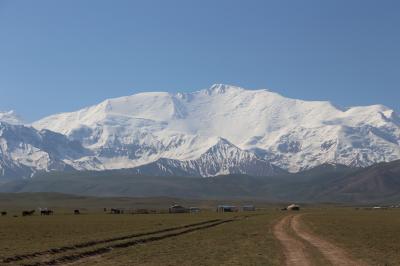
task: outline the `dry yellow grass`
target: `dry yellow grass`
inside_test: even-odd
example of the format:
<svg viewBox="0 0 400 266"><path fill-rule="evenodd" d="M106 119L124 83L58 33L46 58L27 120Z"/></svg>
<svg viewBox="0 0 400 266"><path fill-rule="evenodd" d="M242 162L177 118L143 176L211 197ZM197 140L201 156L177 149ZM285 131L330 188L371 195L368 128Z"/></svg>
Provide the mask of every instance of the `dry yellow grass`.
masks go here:
<svg viewBox="0 0 400 266"><path fill-rule="evenodd" d="M345 249L355 257L363 260L371 265L400 265L400 210L393 209L385 210L356 210L352 208L342 208L338 209L330 208L325 210L315 211L303 216L303 220L309 228L317 234L331 241L337 245Z"/></svg>
<svg viewBox="0 0 400 266"><path fill-rule="evenodd" d="M289 213L277 211L272 207L257 213L230 213L220 214L210 210L195 214L183 214L113 215L102 213L101 206L164 206L169 204L153 200L136 202L132 199L114 199L110 202L106 199L74 199L74 205L70 206L69 199L61 199L54 216L43 217L36 215L32 217L0 217L0 259L57 248L95 241L95 243L54 253L49 252L0 264L13 265L40 263L67 257L71 265L113 266L124 265L282 265L284 261L282 247L272 234L273 225L284 215ZM302 209L304 226L324 238L341 247L357 258L361 258L372 265L400 265L400 210L372 211L328 207ZM19 213L21 209L37 205L24 199L20 204L2 202L2 206ZM87 214L75 216L71 214L72 206L88 207ZM313 255L315 263L324 262L314 247L308 245L308 249ZM172 230L140 236L131 237L132 234L145 233L168 228ZM91 254L75 260L74 258L83 254ZM233 222L219 223L236 217ZM130 236L116 241L114 238ZM175 227L196 224L182 228ZM197 224L208 220L206 224ZM244 215L252 215L245 219Z"/></svg>
<svg viewBox="0 0 400 266"><path fill-rule="evenodd" d="M272 226L281 214L275 211L271 211L262 215L239 220L231 223L225 224L204 230L147 244L143 244L128 248L119 250L100 256L79 262L73 265L89 265L93 266L114 265L207 265L282 265L283 261L283 257L279 244L272 234Z"/></svg>
<svg viewBox="0 0 400 266"><path fill-rule="evenodd" d="M104 201L98 206L94 203L91 211L81 215L71 215L71 208L66 205L61 208L56 208L55 216L41 216L37 214L31 217L14 217L10 214L6 217L0 217L0 261L5 265L26 265L46 263L52 260L57 260L59 264L63 259L76 265L129 265L133 264L154 265L280 265L283 259L279 244L274 238L271 232L272 225L283 213L271 209L257 213L217 213L211 210L206 210L196 214L154 214L134 215L130 214L114 215L103 213L99 211L105 203ZM23 201L19 209L11 204L4 206L18 213L30 203ZM131 237L134 234L146 233L165 229L174 229L170 231L154 233L148 235ZM155 238L147 243L135 243L136 240ZM235 220L227 223L220 223L231 219ZM205 221L209 221L205 224L193 225ZM80 246L80 244L93 242L92 244ZM185 225L192 225L184 228L176 228ZM179 234L173 237L168 234ZM115 240L114 238L128 237ZM63 247L67 249L56 250ZM85 206L82 202L79 206ZM29 255L24 257L19 255Z"/></svg>
<svg viewBox="0 0 400 266"><path fill-rule="evenodd" d="M21 254L79 243L87 241L98 240L122 236L135 233L157 230L174 226L188 224L217 218L217 213L205 213L207 214L189 215L175 215L163 214L141 215L132 215L128 214L120 215L103 214L73 215L57 215L45 217L38 216L26 217L0 217L0 256L4 257L16 254Z"/></svg>

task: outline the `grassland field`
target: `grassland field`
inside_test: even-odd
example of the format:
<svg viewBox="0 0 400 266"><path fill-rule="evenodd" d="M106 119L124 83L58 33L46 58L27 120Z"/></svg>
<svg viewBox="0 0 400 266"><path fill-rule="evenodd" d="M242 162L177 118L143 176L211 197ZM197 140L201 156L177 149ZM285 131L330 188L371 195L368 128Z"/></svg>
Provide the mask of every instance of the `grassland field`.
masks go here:
<svg viewBox="0 0 400 266"><path fill-rule="evenodd" d="M285 258L281 245L272 232L274 225L285 216L293 213L279 211L279 205L257 202L259 210L255 212L219 213L214 212L216 204L230 202L185 200L162 198L137 199L131 198L94 198L80 197L58 194L38 194L0 194L0 211L7 210L9 215L0 218L0 265L46 265L52 263L56 265L114 265L278 265L285 265ZM353 256L361 259L370 265L400 265L400 210L395 209L383 210L357 210L353 207L335 207L331 205L306 206L300 212L304 227L344 249ZM164 213L152 214L129 214L113 215L103 212L103 208L115 207L129 209L144 208L157 210ZM164 212L171 203L181 203L186 206L198 206L202 208L202 212L194 214L169 214ZM25 209L37 208L39 206L55 209L55 216L41 216L21 217L20 212ZM312 246L309 246L315 265L329 265ZM72 215L75 208L83 210L81 215ZM231 201L238 205L250 203L247 201Z"/></svg>
<svg viewBox="0 0 400 266"><path fill-rule="evenodd" d="M135 199L131 198L102 198L78 197L59 194L0 194L0 211L7 211L8 215L0 218L0 261L5 265L43 265L51 260L94 251L138 239L163 236L167 234L185 233L175 237L169 237L158 241L125 247L77 261L73 259L67 264L80 265L214 265L220 264L255 265L279 265L283 259L279 249L279 244L269 232L273 224L282 214L269 205L262 205L263 210L252 213L216 213L215 207L220 201L203 201L160 198ZM171 203L180 203L185 206L199 206L203 211L195 214L170 214L166 213ZM37 209L39 207L46 207L55 211L55 216L41 216L37 213L33 216L21 217L21 210ZM126 214L114 215L102 211L113 207L126 209ZM156 214L129 214L129 211L142 208L160 212ZM65 251L53 254L52 250L68 247ZM74 208L82 210L82 215L73 215ZM100 242L77 248L70 248L91 242ZM232 222L214 226L219 221L232 221ZM240 202L230 201L238 205L249 203L245 201ZM204 229L197 223L207 223L203 226L212 226ZM152 232L173 229L180 229L159 233ZM136 234L145 234L141 237L128 237ZM197 230L186 234L185 230ZM187 228L178 228L183 226L191 226Z"/></svg>
<svg viewBox="0 0 400 266"><path fill-rule="evenodd" d="M331 241L349 252L355 257L361 259L370 265L395 266L400 264L400 209L374 210L370 210L361 208L357 210L354 208L324 208L322 209L316 209L307 213L302 219L307 227L318 235L326 239Z"/></svg>

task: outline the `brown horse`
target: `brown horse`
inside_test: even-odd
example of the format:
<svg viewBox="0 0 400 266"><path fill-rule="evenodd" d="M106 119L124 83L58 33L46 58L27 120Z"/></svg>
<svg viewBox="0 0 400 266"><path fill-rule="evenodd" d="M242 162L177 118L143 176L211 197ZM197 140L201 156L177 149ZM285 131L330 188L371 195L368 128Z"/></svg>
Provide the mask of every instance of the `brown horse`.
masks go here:
<svg viewBox="0 0 400 266"><path fill-rule="evenodd" d="M30 210L32 211L24 211L22 212L22 216L32 216L35 212L35 210Z"/></svg>

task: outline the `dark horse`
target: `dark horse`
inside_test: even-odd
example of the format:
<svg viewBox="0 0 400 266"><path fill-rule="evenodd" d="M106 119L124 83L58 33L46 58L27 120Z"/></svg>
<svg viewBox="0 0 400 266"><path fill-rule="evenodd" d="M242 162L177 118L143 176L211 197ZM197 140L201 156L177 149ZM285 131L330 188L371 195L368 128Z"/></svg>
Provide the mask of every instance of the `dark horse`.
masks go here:
<svg viewBox="0 0 400 266"><path fill-rule="evenodd" d="M55 213L51 210L41 210L41 215L44 216L42 215L47 216L52 215Z"/></svg>
<svg viewBox="0 0 400 266"><path fill-rule="evenodd" d="M74 214L77 215L81 214L80 213L80 210L76 209L75 211L74 209Z"/></svg>
<svg viewBox="0 0 400 266"><path fill-rule="evenodd" d="M30 210L32 211L24 211L22 212L22 216L32 216L35 212L35 210Z"/></svg>
<svg viewBox="0 0 400 266"><path fill-rule="evenodd" d="M1 216L6 216L7 214L7 212L6 211L2 211L1 214Z"/></svg>
<svg viewBox="0 0 400 266"><path fill-rule="evenodd" d="M119 209L117 209L111 208L111 214L122 214L125 212L123 210Z"/></svg>

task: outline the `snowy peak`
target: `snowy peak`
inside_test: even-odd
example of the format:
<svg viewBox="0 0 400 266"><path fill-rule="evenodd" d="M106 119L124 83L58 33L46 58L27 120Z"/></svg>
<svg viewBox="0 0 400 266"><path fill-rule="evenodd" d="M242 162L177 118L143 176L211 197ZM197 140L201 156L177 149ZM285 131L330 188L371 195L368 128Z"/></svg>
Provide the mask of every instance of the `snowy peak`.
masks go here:
<svg viewBox="0 0 400 266"><path fill-rule="evenodd" d="M226 139L221 137L219 137L217 143L208 150L207 150L206 154L212 153L213 154L217 152L224 156L229 154L229 152L236 152L241 151L240 148L239 148L230 142Z"/></svg>
<svg viewBox="0 0 400 266"><path fill-rule="evenodd" d="M22 118L18 115L17 115L15 111L11 110L13 111L4 112L0 112L0 122L5 122L11 124L23 124L23 122Z"/></svg>
<svg viewBox="0 0 400 266"><path fill-rule="evenodd" d="M244 91L244 89L240 87L230 85L222 84L214 84L209 88L205 89L199 92L204 92L204 93L209 95L222 94L229 92L233 93L236 92Z"/></svg>
<svg viewBox="0 0 400 266"><path fill-rule="evenodd" d="M60 114L45 118L32 125L39 130L46 129L66 135L71 140L76 140L93 153L105 169L128 168L149 164L163 158L202 165L193 161L202 160L207 163L218 162L220 168L225 163L239 162L251 160L262 160L289 171L295 172L326 163L336 163L351 166L366 166L378 162L400 159L400 121L398 115L391 109L381 105L364 106L341 109L326 101L308 101L289 98L268 90L248 90L230 85L216 84L207 89L186 93L148 92L107 100L97 105L82 109L76 112ZM213 170L202 169L204 175L232 170L221 169L215 165Z"/></svg>
<svg viewBox="0 0 400 266"><path fill-rule="evenodd" d="M255 154L251 152L242 150L227 140L223 138L219 138L218 142L213 146L206 151L205 153L200 156L200 159L203 159L211 161L221 161L228 160L238 162L238 163L243 160L247 160L258 159Z"/></svg>

